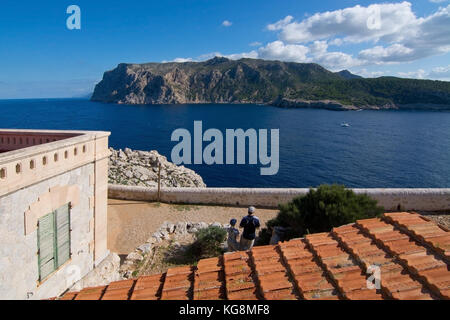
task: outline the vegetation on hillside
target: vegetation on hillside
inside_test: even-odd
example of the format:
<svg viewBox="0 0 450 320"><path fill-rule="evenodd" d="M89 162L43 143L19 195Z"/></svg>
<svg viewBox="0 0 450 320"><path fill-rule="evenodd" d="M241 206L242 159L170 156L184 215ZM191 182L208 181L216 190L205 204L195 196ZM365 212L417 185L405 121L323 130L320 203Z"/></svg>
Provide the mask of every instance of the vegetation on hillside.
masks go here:
<svg viewBox="0 0 450 320"><path fill-rule="evenodd" d="M196 260L218 256L222 253L222 244L226 239L226 230L220 227L216 226L208 226L210 227L198 230L195 234L195 240L189 249L189 254L193 256Z"/></svg>

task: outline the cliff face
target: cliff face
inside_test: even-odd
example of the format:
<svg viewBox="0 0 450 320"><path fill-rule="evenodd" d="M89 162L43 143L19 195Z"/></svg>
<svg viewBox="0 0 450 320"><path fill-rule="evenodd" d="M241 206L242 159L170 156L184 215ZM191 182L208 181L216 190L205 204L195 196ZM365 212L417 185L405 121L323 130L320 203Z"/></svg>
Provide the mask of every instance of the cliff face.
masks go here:
<svg viewBox="0 0 450 320"><path fill-rule="evenodd" d="M119 64L117 68L105 73L102 81L96 85L91 100L110 103L131 104L174 104L197 103L263 103L282 106L324 108L349 110L362 108L367 109L381 109L400 108L415 105L429 106L440 109L450 108L450 82L391 78L366 79L353 75L347 71L333 73L316 64L305 64L249 59L243 59L236 61L217 57L204 62L134 64Z"/></svg>
<svg viewBox="0 0 450 320"><path fill-rule="evenodd" d="M184 63L166 63L162 64L154 63L138 65L128 64L121 64L114 70L105 72L103 79L96 87L91 100L114 103L139 104L170 104L193 103L266 103L294 88L301 82L306 82L330 79L339 80L340 76L330 72L318 65L310 64L299 64L247 59L236 61L217 57L208 61L199 63L192 62Z"/></svg>

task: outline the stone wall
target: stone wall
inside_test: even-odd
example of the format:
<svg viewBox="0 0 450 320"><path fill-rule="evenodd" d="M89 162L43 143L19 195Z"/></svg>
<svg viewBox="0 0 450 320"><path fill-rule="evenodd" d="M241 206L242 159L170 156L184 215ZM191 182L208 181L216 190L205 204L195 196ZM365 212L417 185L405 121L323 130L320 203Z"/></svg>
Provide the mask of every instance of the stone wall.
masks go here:
<svg viewBox="0 0 450 320"><path fill-rule="evenodd" d="M252 205L260 207L275 208L280 203L288 202L297 196L303 195L307 193L308 189L281 189L271 188L267 189L237 188L162 188L160 194L160 201L170 203L201 204L227 205L238 206L247 206ZM431 211L450 210L450 189L353 189L357 193L363 193L367 194L374 199L388 211L403 210L416 210ZM158 192L156 188L136 187L127 186L109 185L108 194L109 198L128 200L158 201Z"/></svg>
<svg viewBox="0 0 450 320"><path fill-rule="evenodd" d="M59 295L74 283L93 269L93 253L92 242L94 238L94 231L91 227L94 215L94 211L89 201L94 195L94 186L90 181L94 173L94 164L91 163L4 196L0 198L0 299L42 299ZM52 275L41 283L38 282L37 229L26 234L24 226L24 214L32 204L38 202L40 196L48 193L50 189L62 186L73 186L80 188L78 203L71 210L71 259Z"/></svg>

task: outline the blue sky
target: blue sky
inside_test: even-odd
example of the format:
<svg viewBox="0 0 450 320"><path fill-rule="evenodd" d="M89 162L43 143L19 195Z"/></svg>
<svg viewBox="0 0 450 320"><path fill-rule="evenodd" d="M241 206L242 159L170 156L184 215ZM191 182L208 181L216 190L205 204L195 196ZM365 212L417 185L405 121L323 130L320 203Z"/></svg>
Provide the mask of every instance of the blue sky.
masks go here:
<svg viewBox="0 0 450 320"><path fill-rule="evenodd" d="M363 1L238 0L216 1L212 0L126 1L111 0L35 1L20 1L2 0L0 7L0 98L74 97L90 93L105 71L113 68L120 62L136 63L172 61L201 61L217 55L223 55L235 59L246 57L302 62L316 62L333 71L347 69L367 77L386 75L450 80L450 0L421 0L405 2ZM66 27L67 7L74 4L81 8L81 30L70 30Z"/></svg>

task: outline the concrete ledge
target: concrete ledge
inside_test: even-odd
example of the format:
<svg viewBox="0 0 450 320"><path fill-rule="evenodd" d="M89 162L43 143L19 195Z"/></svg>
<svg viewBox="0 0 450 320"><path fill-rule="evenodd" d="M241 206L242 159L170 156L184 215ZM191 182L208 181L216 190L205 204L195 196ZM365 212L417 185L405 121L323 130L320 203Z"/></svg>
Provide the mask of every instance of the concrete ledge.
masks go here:
<svg viewBox="0 0 450 320"><path fill-rule="evenodd" d="M194 188L162 188L160 201L170 203L227 205L236 206L247 206L252 205L260 207L275 208L281 203L285 203L290 201L297 196L305 195L310 189L297 188ZM352 189L359 194L367 194L376 201L388 211L405 210L412 210L435 211L450 210L450 189ZM158 193L156 188L152 188L117 185L109 185L108 190L108 197L114 199L130 200L153 201L158 201Z"/></svg>

